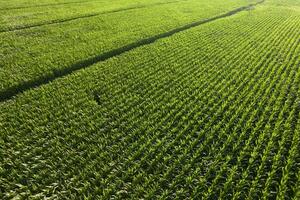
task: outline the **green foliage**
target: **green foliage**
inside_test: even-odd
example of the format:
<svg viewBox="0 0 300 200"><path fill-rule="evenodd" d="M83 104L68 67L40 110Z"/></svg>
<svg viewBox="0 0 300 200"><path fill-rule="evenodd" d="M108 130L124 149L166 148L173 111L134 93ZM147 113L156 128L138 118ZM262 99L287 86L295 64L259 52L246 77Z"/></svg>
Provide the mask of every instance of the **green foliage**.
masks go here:
<svg viewBox="0 0 300 200"><path fill-rule="evenodd" d="M300 47L299 43L300 21L299 9L293 0L270 0L254 9L185 30L147 45L143 45L50 82L39 87L30 89L8 100L0 102L0 199L159 199L299 199L300 189L300 87ZM20 30L9 33L0 33L4 48L0 50L4 57L1 70L2 89L26 80L32 80L53 70L53 66L67 67L76 60L82 60L88 56L104 52L186 23L240 6L241 2L227 2L217 0L209 2L192 0L171 4L166 4L122 12L60 25L47 25L27 30ZM66 11L79 7L101 5L103 10L117 9L121 2L117 0L110 5L105 1L86 1L83 5L63 4L71 6ZM5 1L4 7L24 6L24 0ZM128 1L125 5L132 6L137 4L150 5L160 1ZM16 9L17 13L36 12L35 3L29 8ZM39 18L21 22L27 24L43 21L47 16L42 14ZM197 5L207 5L206 12L199 14ZM62 44L59 48L51 47L53 39ZM33 35L42 30L46 31L40 38ZM23 38L24 34L34 40L24 46L29 40ZM52 0L43 0L40 4L51 4ZM35 52L31 60L24 55ZM64 30L66 39L57 36ZM99 33L101 26L110 26ZM135 30L138 37L130 36ZM73 13L57 13L66 16ZM4 11L1 16L8 15ZM225 8L217 9L226 4ZM71 49L72 44L77 50Z"/></svg>

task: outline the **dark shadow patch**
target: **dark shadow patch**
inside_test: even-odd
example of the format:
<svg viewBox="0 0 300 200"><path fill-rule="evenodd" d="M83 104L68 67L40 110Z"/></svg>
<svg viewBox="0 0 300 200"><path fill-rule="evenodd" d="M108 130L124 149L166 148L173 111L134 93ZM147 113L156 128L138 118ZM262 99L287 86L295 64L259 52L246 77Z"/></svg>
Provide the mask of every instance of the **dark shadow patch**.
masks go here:
<svg viewBox="0 0 300 200"><path fill-rule="evenodd" d="M93 93L93 98L95 102L99 105L101 105L101 100L100 95L96 92Z"/></svg>

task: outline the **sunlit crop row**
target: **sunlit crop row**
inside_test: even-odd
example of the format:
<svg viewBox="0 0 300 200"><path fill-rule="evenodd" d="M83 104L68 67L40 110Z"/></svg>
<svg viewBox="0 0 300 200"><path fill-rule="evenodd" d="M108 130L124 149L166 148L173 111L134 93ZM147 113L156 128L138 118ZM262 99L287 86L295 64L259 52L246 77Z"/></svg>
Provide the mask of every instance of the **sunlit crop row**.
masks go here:
<svg viewBox="0 0 300 200"><path fill-rule="evenodd" d="M276 6L269 2L252 10L183 31L167 38L161 39L152 44L142 46L53 81L40 87L26 91L9 100L0 103L0 189L2 199L19 198L98 199L277 199L297 199L299 195L300 175L300 137L300 73L299 46L300 16L294 9Z"/></svg>

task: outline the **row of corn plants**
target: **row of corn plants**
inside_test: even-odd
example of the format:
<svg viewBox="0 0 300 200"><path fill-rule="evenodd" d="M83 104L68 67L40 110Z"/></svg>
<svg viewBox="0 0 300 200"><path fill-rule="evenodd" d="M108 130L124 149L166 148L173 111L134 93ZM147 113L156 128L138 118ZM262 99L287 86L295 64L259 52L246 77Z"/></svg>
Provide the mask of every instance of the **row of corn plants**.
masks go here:
<svg viewBox="0 0 300 200"><path fill-rule="evenodd" d="M182 32L148 45L140 47L34 89L28 91L0 104L0 199L21 198L48 198L70 199L75 198L98 199L182 199L186 198L203 199L276 199L296 199L299 194L299 85L300 78L298 33L300 20L297 13L283 7L272 7L268 5L257 9L250 13L247 12Z"/></svg>

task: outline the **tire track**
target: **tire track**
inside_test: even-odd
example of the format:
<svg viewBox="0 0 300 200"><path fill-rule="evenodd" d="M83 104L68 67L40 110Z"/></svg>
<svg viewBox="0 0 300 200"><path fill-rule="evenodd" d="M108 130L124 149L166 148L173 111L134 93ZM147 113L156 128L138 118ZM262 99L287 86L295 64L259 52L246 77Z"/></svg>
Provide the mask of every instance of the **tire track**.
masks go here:
<svg viewBox="0 0 300 200"><path fill-rule="evenodd" d="M68 68L60 69L55 69L51 72L45 75L34 80L28 81L8 88L0 92L0 102L8 100L19 94L31 89L47 84L52 81L56 79L61 78L81 69L87 68L96 63L105 61L113 57L118 56L124 53L145 45L151 44L160 39L166 38L171 36L175 34L198 26L204 24L220 19L225 18L231 16L248 9L253 6L255 6L264 2L264 0L259 1L259 2L240 7L223 14L210 18L198 21L170 30L170 31L155 35L130 44L124 46L90 58L75 63Z"/></svg>
<svg viewBox="0 0 300 200"><path fill-rule="evenodd" d="M94 13L87 14L79 16L62 19L58 19L52 20L45 22L41 22L39 23L20 26L8 28L6 29L0 30L0 33L3 33L16 31L33 28L49 25L59 24L77 20L81 19L90 18L102 15L114 13L123 12L130 10L140 9L155 6L169 4L181 2L185 1L189 1L187 0L175 0L177 1L172 1L156 3L148 5L141 5L124 8L114 9L114 10L98 12Z"/></svg>

